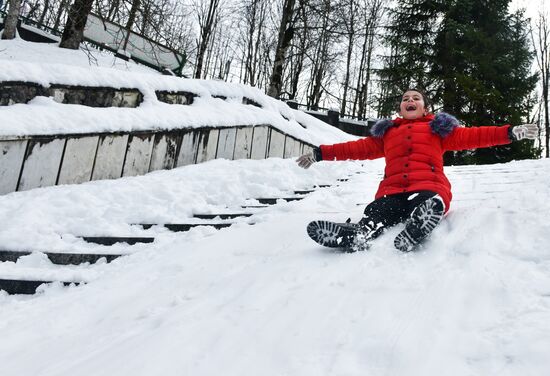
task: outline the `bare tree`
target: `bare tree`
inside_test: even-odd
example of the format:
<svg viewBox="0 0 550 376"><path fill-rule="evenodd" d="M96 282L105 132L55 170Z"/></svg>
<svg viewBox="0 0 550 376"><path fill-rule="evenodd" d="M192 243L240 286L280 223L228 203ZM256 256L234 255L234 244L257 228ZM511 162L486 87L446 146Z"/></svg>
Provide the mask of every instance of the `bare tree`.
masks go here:
<svg viewBox="0 0 550 376"><path fill-rule="evenodd" d="M356 36L356 12L357 14L356 0L348 0L339 6L338 8L340 12L344 12L339 19L341 19L347 35L347 48L346 57L345 74L343 84L343 93L341 102L340 113L345 115L347 104L347 96L349 87L351 64L354 43Z"/></svg>
<svg viewBox="0 0 550 376"><path fill-rule="evenodd" d="M541 11L535 24L536 32L536 37L531 29L531 34L534 47L537 64L541 76L542 96L541 100L544 111L545 148L545 155L548 159L550 151L549 149L550 131L549 96L550 74L550 26L547 14Z"/></svg>
<svg viewBox="0 0 550 376"><path fill-rule="evenodd" d="M44 20L49 10L50 6L50 2L49 0L45 0L44 3L44 7L42 13L38 22L40 25L44 24Z"/></svg>
<svg viewBox="0 0 550 376"><path fill-rule="evenodd" d="M247 0L242 8L242 17L245 27L244 35L241 41L246 47L243 51L243 58L242 64L244 73L241 75L243 83L255 86L257 82L260 66L259 61L259 55L261 54L262 40L265 26L267 11L267 1L263 0Z"/></svg>
<svg viewBox="0 0 550 376"><path fill-rule="evenodd" d="M295 10L295 0L284 0L279 28L278 32L277 45L275 52L275 56L273 64L273 68L267 92L268 95L276 98L280 97L282 85L283 67L285 60L287 51L294 35L294 26L292 22Z"/></svg>
<svg viewBox="0 0 550 376"><path fill-rule="evenodd" d="M334 8L334 4L329 0L322 0L317 5L315 10L317 17L317 24L316 26L318 33L315 37L316 39L315 49L312 56L311 75L307 97L307 102L308 108L317 109L323 95L328 93L325 89L325 81L329 73L335 73L332 68L329 72L329 67L334 66L336 53L333 47L339 35L335 29L338 25L332 19Z"/></svg>
<svg viewBox="0 0 550 376"><path fill-rule="evenodd" d="M291 47L290 55L288 59L289 78L288 79L288 98L292 100L296 99L297 94L300 81L300 77L304 70L304 68L307 52L310 47L311 41L309 37L310 30L308 26L308 17L305 5L298 8L297 17L297 21L300 24L294 27L298 32Z"/></svg>
<svg viewBox="0 0 550 376"><path fill-rule="evenodd" d="M372 83L372 67L374 52L376 48L376 36L380 27L383 16L384 6L387 0L370 0L372 1L363 0L361 11L363 32L361 37L363 38L360 57L360 63L356 86L356 94L353 107L353 114L357 115L361 120L367 118L367 108L369 100L369 94Z"/></svg>
<svg viewBox="0 0 550 376"><path fill-rule="evenodd" d="M220 0L206 0L209 2L205 8L205 2L196 3L197 14L200 31L200 35L197 41L197 54L194 77L196 78L200 78L203 70L203 65L206 52L209 43L214 31L214 28L220 3Z"/></svg>
<svg viewBox="0 0 550 376"><path fill-rule="evenodd" d="M140 6L141 2L140 0L132 0L132 4L129 15L128 20L125 27L126 31L126 34L124 42L122 48L124 50L126 50L129 39L132 29L133 26L135 22L137 13Z"/></svg>
<svg viewBox="0 0 550 376"><path fill-rule="evenodd" d="M2 35L2 39L14 39L16 34L16 29L19 16L20 8L21 4L21 0L9 0L9 9L6 17L4 23L4 29Z"/></svg>

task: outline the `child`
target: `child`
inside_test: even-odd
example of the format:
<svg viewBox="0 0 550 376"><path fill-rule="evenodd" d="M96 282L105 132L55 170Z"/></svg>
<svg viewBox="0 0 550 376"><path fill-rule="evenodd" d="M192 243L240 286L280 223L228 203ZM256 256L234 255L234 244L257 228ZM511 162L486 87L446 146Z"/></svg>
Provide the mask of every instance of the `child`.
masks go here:
<svg viewBox="0 0 550 376"><path fill-rule="evenodd" d="M461 127L455 117L442 112L435 115L428 112L428 100L424 93L416 89L410 89L403 94L399 107L399 117L393 120L386 119L378 121L371 129L371 136L355 141L331 145L322 145L311 153L298 157L297 162L301 168L309 168L314 162L322 160L374 159L384 157L386 161L385 173L373 202L366 207L363 217L357 224L322 221L311 222L306 229L310 237L322 246L342 248L347 251L366 250L371 241L382 234L385 229L403 222L405 227L394 240L395 248L405 252L412 251L433 231L448 210L452 198L451 185L443 171L443 154L447 151L480 148L506 144L523 139L535 139L539 130L536 124L473 127L469 128Z"/></svg>

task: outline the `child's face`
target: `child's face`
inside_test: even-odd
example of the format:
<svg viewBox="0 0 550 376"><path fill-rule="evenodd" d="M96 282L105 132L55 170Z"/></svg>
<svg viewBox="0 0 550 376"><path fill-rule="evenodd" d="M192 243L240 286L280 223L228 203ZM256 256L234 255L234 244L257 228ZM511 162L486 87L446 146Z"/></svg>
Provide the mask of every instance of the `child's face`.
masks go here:
<svg viewBox="0 0 550 376"><path fill-rule="evenodd" d="M419 118L427 114L423 97L419 92L415 91L408 91L403 94L402 99L400 105L400 110L399 114L405 119L414 119Z"/></svg>

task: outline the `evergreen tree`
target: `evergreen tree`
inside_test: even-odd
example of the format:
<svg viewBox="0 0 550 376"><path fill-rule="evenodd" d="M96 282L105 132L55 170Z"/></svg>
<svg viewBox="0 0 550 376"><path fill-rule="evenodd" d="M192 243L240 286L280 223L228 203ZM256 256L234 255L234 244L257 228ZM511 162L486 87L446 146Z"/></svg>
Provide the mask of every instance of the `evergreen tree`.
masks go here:
<svg viewBox="0 0 550 376"><path fill-rule="evenodd" d="M528 44L527 23L522 12L508 13L509 0L456 0L446 2L447 7L435 41L435 54L431 73L438 86L434 100L441 104L444 110L453 114L468 125L518 124L526 119L532 106L529 101L530 95L535 87L538 78L529 72L533 56ZM520 159L537 157L540 151L534 149L532 141L525 141L505 146L468 152L447 153L446 158L447 163L494 163Z"/></svg>
<svg viewBox="0 0 550 376"><path fill-rule="evenodd" d="M429 70L433 63L434 54L433 46L443 1L439 0L399 0L395 8L389 11L390 17L384 39L384 43L388 50L388 54L383 56L384 66L379 72L382 91L379 101L379 116L388 116L395 112L395 105L399 102L400 96L406 88L417 87L429 91L433 88L433 82Z"/></svg>

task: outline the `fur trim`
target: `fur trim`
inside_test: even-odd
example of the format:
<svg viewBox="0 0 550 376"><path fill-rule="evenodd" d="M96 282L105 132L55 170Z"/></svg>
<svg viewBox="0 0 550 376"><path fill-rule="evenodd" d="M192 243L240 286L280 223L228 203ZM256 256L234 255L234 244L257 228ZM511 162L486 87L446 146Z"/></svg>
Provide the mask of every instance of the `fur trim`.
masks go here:
<svg viewBox="0 0 550 376"><path fill-rule="evenodd" d="M435 117L430 123L430 127L432 128L432 132L444 138L450 134L455 128L459 126L460 124L456 117L444 112L439 112Z"/></svg>
<svg viewBox="0 0 550 376"><path fill-rule="evenodd" d="M379 138L383 137L387 130L392 126L393 126L393 121L389 119L382 119L378 121L372 126L370 132L373 137L375 137Z"/></svg>

